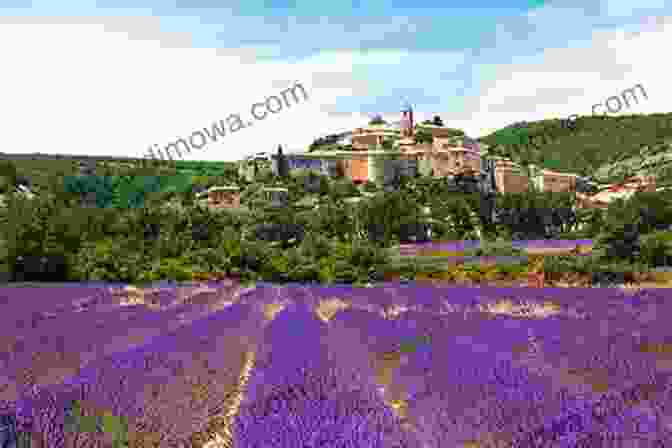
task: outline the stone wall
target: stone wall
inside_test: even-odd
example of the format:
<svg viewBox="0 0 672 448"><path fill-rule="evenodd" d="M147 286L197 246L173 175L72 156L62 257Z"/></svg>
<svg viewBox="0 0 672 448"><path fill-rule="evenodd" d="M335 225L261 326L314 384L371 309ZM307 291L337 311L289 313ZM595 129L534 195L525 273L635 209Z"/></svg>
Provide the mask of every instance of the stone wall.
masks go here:
<svg viewBox="0 0 672 448"><path fill-rule="evenodd" d="M431 164L434 176L441 177L445 177L453 174L453 169L454 163L451 162L450 158L448 153L436 153L432 155Z"/></svg>
<svg viewBox="0 0 672 448"><path fill-rule="evenodd" d="M547 171L543 173L543 191L546 192L556 192L554 193L575 191L576 187L576 177L572 175L560 173L550 172Z"/></svg>
<svg viewBox="0 0 672 448"><path fill-rule="evenodd" d="M368 150L371 144L374 146L381 142L382 142L382 138L377 135L371 135L364 134L360 135L352 135L352 147L355 149Z"/></svg>
<svg viewBox="0 0 672 448"><path fill-rule="evenodd" d="M481 158L466 151L440 151L432 153L432 167L436 176L445 176L462 172L469 171L476 173L480 173L481 167Z"/></svg>
<svg viewBox="0 0 672 448"><path fill-rule="evenodd" d="M524 173L524 171L512 162L502 161L497 161L495 169L495 177L498 193L522 193L529 190L529 178Z"/></svg>

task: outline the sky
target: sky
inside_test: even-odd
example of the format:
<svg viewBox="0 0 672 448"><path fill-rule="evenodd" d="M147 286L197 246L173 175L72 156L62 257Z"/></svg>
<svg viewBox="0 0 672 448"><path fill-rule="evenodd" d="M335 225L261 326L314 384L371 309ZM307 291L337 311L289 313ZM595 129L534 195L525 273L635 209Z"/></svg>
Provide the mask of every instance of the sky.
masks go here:
<svg viewBox="0 0 672 448"><path fill-rule="evenodd" d="M185 160L232 161L282 145L287 152L302 152L316 138L366 125L374 113L390 121L397 121L403 100L413 105L417 120L440 115L447 126L463 129L472 137L479 137L512 123L590 114L592 106L641 83L648 97L612 115L670 112L669 64L662 61L672 42L672 2L661 0L580 0L554 1L524 0L391 0L387 1L221 0L0 0L0 113L2 152L144 157L152 145L160 147L203 130L224 119L227 135L204 144L197 133L191 138L201 147L181 156ZM256 105L257 120L251 116L251 107L299 83L306 92L281 104L268 100L276 114ZM236 113L242 118L243 129L227 120Z"/></svg>

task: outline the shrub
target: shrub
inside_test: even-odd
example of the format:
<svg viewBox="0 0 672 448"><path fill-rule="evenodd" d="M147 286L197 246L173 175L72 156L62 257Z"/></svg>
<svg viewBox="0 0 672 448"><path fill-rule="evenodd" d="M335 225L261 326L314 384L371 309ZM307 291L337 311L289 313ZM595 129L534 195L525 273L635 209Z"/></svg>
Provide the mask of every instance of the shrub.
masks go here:
<svg viewBox="0 0 672 448"><path fill-rule="evenodd" d="M253 242L244 242L241 245L241 252L240 267L242 271L257 271L263 264L269 254L265 245Z"/></svg>
<svg viewBox="0 0 672 448"><path fill-rule="evenodd" d="M672 265L672 232L668 231L659 231L640 237L640 261L654 267L664 266L668 266Z"/></svg>
<svg viewBox="0 0 672 448"><path fill-rule="evenodd" d="M598 236L596 246L597 250L595 252L603 261L623 260L634 261L639 255L640 248L639 239L639 225L627 222L622 224L620 223L613 224L609 222L606 230Z"/></svg>
<svg viewBox="0 0 672 448"><path fill-rule="evenodd" d="M366 181L364 184L363 189L365 192L369 192L374 193L377 191L377 187L375 183L370 181Z"/></svg>
<svg viewBox="0 0 672 448"><path fill-rule="evenodd" d="M68 271L69 264L67 258L64 254L41 254L39 255L21 255L14 257L10 266L11 277L12 281L25 282L33 281L44 282L61 282L69 280Z"/></svg>
<svg viewBox="0 0 672 448"><path fill-rule="evenodd" d="M590 256L576 256L562 255L560 256L545 256L544 259L543 270L548 273L565 273L569 272L584 273L591 273L597 264L596 257Z"/></svg>
<svg viewBox="0 0 672 448"><path fill-rule="evenodd" d="M142 253L126 241L115 238L108 238L97 242L85 242L74 258L72 269L74 278L81 281L112 281L133 282L139 279L144 262Z"/></svg>
<svg viewBox="0 0 672 448"><path fill-rule="evenodd" d="M209 226L206 224L196 224L192 226L192 238L196 241L208 241L210 238Z"/></svg>
<svg viewBox="0 0 672 448"><path fill-rule="evenodd" d="M165 280L186 281L191 280L193 276L192 265L184 258L162 258L152 266L152 278L155 280Z"/></svg>
<svg viewBox="0 0 672 448"><path fill-rule="evenodd" d="M300 249L304 256L315 259L319 259L327 257L331 255L332 246L330 240L323 235L315 233L309 233L301 244Z"/></svg>
<svg viewBox="0 0 672 448"><path fill-rule="evenodd" d="M408 243L412 241L421 242L425 242L430 240L428 233L429 224L423 222L417 221L407 221L400 224L399 235L400 242L404 243Z"/></svg>
<svg viewBox="0 0 672 448"><path fill-rule="evenodd" d="M322 283L333 283L336 279L336 261L332 257L320 259L318 263L318 280Z"/></svg>

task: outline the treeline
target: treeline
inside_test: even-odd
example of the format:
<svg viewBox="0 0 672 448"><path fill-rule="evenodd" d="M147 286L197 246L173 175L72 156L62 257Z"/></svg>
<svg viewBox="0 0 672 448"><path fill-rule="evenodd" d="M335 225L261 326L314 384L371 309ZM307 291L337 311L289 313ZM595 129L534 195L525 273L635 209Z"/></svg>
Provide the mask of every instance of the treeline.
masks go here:
<svg viewBox="0 0 672 448"><path fill-rule="evenodd" d="M197 183L202 184L207 182L230 181L236 179L237 167L236 162L178 161L156 161L125 159L112 159L97 157L44 155L27 155L1 154L0 159L0 177L9 178L0 185L0 193L6 193L7 187L1 186L16 183L16 179L27 179L35 192L53 190L52 185L61 183L64 178L75 176L83 176L116 177L120 176L135 177L160 176L164 184L169 185L180 181L172 181L168 179L173 175L179 178L190 177L195 178Z"/></svg>
<svg viewBox="0 0 672 448"><path fill-rule="evenodd" d="M599 261L641 261L652 265L665 263L670 252L663 230L672 222L672 197L668 194L639 193L628 201L617 201L606 210L574 210L572 194L533 193L500 195L460 192L443 179L425 177L399 180L395 191L386 191L371 183L363 188L374 195L354 203L347 198L362 194L348 179L332 179L303 172L284 181L268 176L264 183L244 186L242 202L248 210L212 210L193 202L193 191L159 192L148 196L138 208L108 208L88 207L61 182L52 184L52 189L31 200L11 194L0 217L2 252L0 261L13 281L75 281L102 280L136 283L167 279L190 280L206 273L276 281L322 282L362 282L379 279L389 266L391 248L402 242L429 240L496 239L597 239L605 250ZM264 186L286 186L289 193L288 204L273 208L259 197ZM299 207L294 204L308 195L314 198L316 207ZM166 207L169 197L179 201L178 207Z"/></svg>

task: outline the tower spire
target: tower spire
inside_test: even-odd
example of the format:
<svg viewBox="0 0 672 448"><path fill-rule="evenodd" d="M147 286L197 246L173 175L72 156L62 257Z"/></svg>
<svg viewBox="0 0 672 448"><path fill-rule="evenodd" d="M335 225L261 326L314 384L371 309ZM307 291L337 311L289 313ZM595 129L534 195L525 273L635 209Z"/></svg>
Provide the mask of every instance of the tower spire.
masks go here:
<svg viewBox="0 0 672 448"><path fill-rule="evenodd" d="M402 102L401 113L401 118L400 122L401 134L402 137L412 137L414 130L413 111L411 106L409 102L404 98Z"/></svg>

